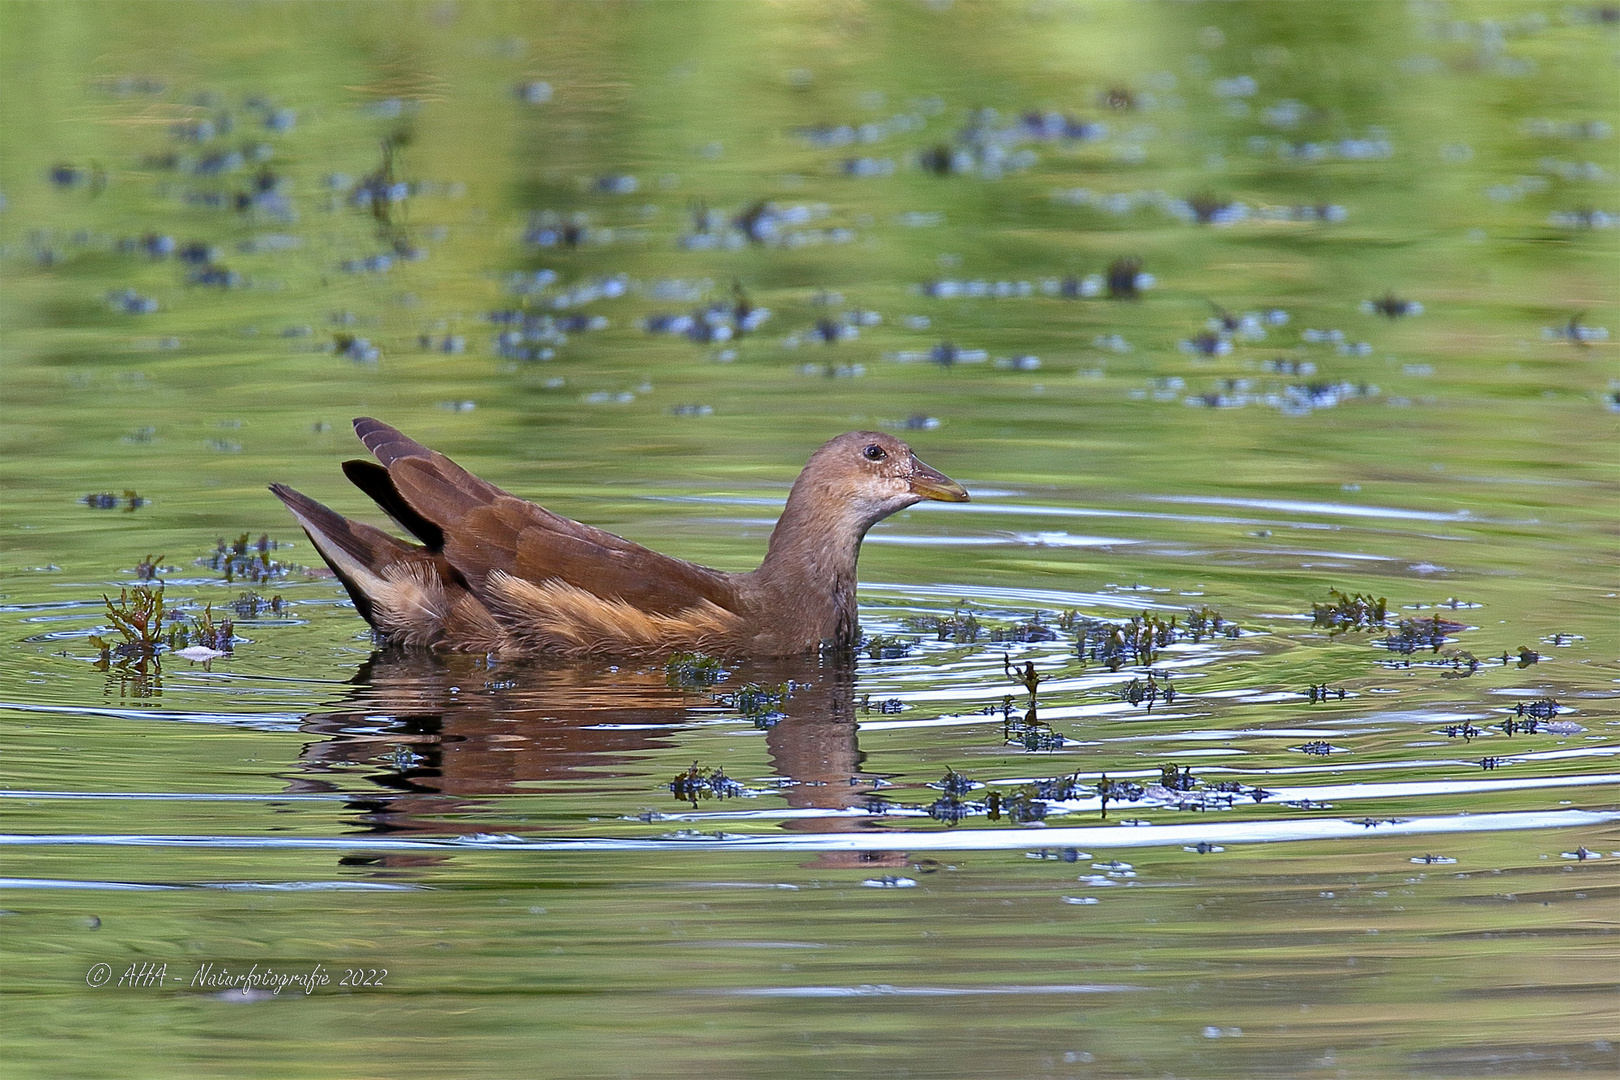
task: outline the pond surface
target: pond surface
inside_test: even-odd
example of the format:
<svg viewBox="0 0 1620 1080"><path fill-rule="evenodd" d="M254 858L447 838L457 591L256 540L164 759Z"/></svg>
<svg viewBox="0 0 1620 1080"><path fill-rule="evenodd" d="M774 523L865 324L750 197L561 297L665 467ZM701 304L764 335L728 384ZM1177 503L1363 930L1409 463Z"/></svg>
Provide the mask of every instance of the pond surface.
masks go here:
<svg viewBox="0 0 1620 1080"><path fill-rule="evenodd" d="M1617 1069L1615 903L1620 887L1615 328L1617 17L1602 4L888 4L0 5L1 705L5 1052L18 1075L421 1076L1547 1076ZM508 662L383 650L265 485L276 480L381 523L340 472L354 415L378 415L507 489L672 554L732 570L755 566L789 483L813 447L844 429L891 428L974 494L967 506L923 505L875 528L863 554L859 655L795 663ZM158 587L173 645L145 657L114 626Z"/></svg>

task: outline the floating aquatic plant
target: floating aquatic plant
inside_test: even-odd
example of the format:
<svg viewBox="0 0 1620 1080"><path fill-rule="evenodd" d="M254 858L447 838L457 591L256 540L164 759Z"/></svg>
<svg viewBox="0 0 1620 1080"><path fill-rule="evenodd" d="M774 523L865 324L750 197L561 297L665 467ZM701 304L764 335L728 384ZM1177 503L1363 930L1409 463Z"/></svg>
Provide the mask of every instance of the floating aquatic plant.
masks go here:
<svg viewBox="0 0 1620 1080"><path fill-rule="evenodd" d="M666 661L666 680L669 686L685 689L698 689L708 687L726 678L729 673L723 666L719 658L696 652L677 652Z"/></svg>
<svg viewBox="0 0 1620 1080"><path fill-rule="evenodd" d="M973 614L956 608L950 616L928 615L908 616L903 621L907 627L922 633L933 633L939 641L948 641L959 644L972 643L978 641L983 629Z"/></svg>
<svg viewBox="0 0 1620 1080"><path fill-rule="evenodd" d="M141 496L134 490L126 489L121 496L117 494L108 492L88 494L80 498L80 502L94 509L114 510L121 509L129 513L149 504L150 500Z"/></svg>
<svg viewBox="0 0 1620 1080"><path fill-rule="evenodd" d="M287 608L282 596L276 595L268 599L251 590L242 593L228 605L237 616L243 618L256 618L267 612L274 615L282 615Z"/></svg>
<svg viewBox="0 0 1620 1080"><path fill-rule="evenodd" d="M1148 712L1161 699L1167 704L1173 704L1177 695L1167 672L1150 672L1145 679L1135 678L1120 691L1122 698L1134 707L1146 703Z"/></svg>
<svg viewBox="0 0 1620 1080"><path fill-rule="evenodd" d="M123 640L113 643L98 635L92 635L88 640L101 651L97 666L105 670L112 665L126 666L131 664L144 665L149 661L155 662L164 643L163 626L164 618L162 585L154 587L139 586L131 590L123 589L117 602L104 595L106 614Z"/></svg>
<svg viewBox="0 0 1620 1080"><path fill-rule="evenodd" d="M1329 628L1332 635L1346 632L1363 630L1387 625L1387 600L1382 597L1375 598L1359 593L1349 595L1337 589L1329 589L1330 601L1326 603L1313 603L1313 625L1320 628Z"/></svg>
<svg viewBox="0 0 1620 1080"><path fill-rule="evenodd" d="M176 623L171 626L167 639L169 649L176 652L195 647L222 654L232 652L234 642L234 625L231 619L223 618L217 622L213 619L211 603L201 613L190 616L187 623Z"/></svg>
<svg viewBox="0 0 1620 1080"><path fill-rule="evenodd" d="M776 708L790 698L796 686L791 681L779 684L765 685L749 682L732 693L717 696L717 702L738 712L745 718L753 721L757 728L770 728L786 716Z"/></svg>
<svg viewBox="0 0 1620 1080"><path fill-rule="evenodd" d="M1428 618L1414 618L1401 620L1395 632L1380 642L1390 651L1408 655L1426 649L1438 653L1448 633L1466 628L1465 624L1450 621L1435 615Z"/></svg>
<svg viewBox="0 0 1620 1080"><path fill-rule="evenodd" d="M917 639L886 635L876 635L863 638L858 648L873 660L896 658L906 656L917 643Z"/></svg>
<svg viewBox="0 0 1620 1080"><path fill-rule="evenodd" d="M1122 624L1090 619L1078 619L1076 651L1081 660L1102 663L1113 672L1128 664L1152 664L1161 649L1179 639L1175 616L1167 622L1157 615L1145 612Z"/></svg>
<svg viewBox="0 0 1620 1080"><path fill-rule="evenodd" d="M1346 691L1342 688L1334 688L1325 684L1311 684L1306 692L1311 704L1321 703L1333 699L1343 700L1346 696Z"/></svg>
<svg viewBox="0 0 1620 1080"><path fill-rule="evenodd" d="M222 572L229 583L240 577L249 582L256 583L287 575L292 568L272 559L269 553L283 546L263 533L255 542L245 531L234 541L228 543L223 538L218 540L214 551L196 560L194 564Z"/></svg>
<svg viewBox="0 0 1620 1080"><path fill-rule="evenodd" d="M667 787L678 798L689 802L695 807L699 799L721 799L751 795L746 786L726 776L721 767L703 771L695 760L687 771L676 775Z"/></svg>

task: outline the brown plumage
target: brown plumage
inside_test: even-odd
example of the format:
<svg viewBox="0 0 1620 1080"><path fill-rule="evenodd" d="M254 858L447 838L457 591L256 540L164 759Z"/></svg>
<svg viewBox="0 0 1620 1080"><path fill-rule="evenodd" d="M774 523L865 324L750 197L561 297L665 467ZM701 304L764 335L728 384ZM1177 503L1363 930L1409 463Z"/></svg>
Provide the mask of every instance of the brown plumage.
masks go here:
<svg viewBox="0 0 1620 1080"><path fill-rule="evenodd" d="M271 484L346 588L363 617L390 641L408 645L502 654L649 655L679 650L770 656L852 646L857 639L855 573L860 543L872 524L921 500L968 501L964 488L917 459L907 444L885 433L853 431L818 448L794 484L761 566L750 573L730 573L671 558L508 494L378 420L359 418L354 429L379 463L354 459L342 467L350 479L421 543L411 544L341 515L282 484Z"/></svg>

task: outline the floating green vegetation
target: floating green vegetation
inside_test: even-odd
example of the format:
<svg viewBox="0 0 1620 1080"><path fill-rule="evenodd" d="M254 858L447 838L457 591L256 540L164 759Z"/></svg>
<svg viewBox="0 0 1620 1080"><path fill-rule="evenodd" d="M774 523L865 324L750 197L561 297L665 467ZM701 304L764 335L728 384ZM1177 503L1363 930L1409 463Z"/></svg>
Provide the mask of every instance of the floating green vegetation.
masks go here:
<svg viewBox="0 0 1620 1080"><path fill-rule="evenodd" d="M268 599L251 590L243 593L228 605L239 618L256 618L264 614L280 616L286 612L286 606L282 596L276 595Z"/></svg>
<svg viewBox="0 0 1620 1080"><path fill-rule="evenodd" d="M729 673L723 666L719 658L696 652L679 652L670 656L666 664L666 680L669 686L684 689L700 689L710 687L726 678Z"/></svg>
<svg viewBox="0 0 1620 1080"><path fill-rule="evenodd" d="M863 638L859 647L871 660L898 658L907 655L918 643L915 638L905 638L887 635L876 635Z"/></svg>
<svg viewBox="0 0 1620 1080"><path fill-rule="evenodd" d="M999 821L1004 814L1011 823L1016 824L1045 820L1048 810L1047 802L1036 797L1026 789L1020 789L1010 793L991 792L985 802L985 814L990 821Z"/></svg>
<svg viewBox="0 0 1620 1080"><path fill-rule="evenodd" d="M1032 661L1027 661L1020 667L1011 662L1009 654L1003 652L1003 664L1004 674L1015 681L1021 683L1031 696L1031 704L1033 705L1039 684L1046 679L1045 675L1038 673Z"/></svg>
<svg viewBox="0 0 1620 1080"><path fill-rule="evenodd" d="M1442 678L1455 679L1472 677L1482 666L1482 662L1470 652L1463 650L1449 650L1443 654L1443 659L1450 665L1450 670L1442 672Z"/></svg>
<svg viewBox="0 0 1620 1080"><path fill-rule="evenodd" d="M1186 633L1192 642L1198 643L1207 638L1222 636L1235 639L1240 636L1242 630L1235 624L1225 619L1219 611L1206 605L1199 609L1187 608Z"/></svg>
<svg viewBox="0 0 1620 1080"><path fill-rule="evenodd" d="M1161 649L1178 640L1179 634L1174 616L1167 622L1157 615L1145 612L1122 624L1090 619L1078 619L1076 651L1080 660L1101 663L1116 672L1126 665L1148 665L1155 661Z"/></svg>
<svg viewBox="0 0 1620 1080"><path fill-rule="evenodd" d="M113 643L98 635L92 635L88 640L101 651L96 665L104 671L114 666L125 668L133 666L144 667L149 661L155 664L163 642L163 589L161 585L154 587L139 586L131 590L121 590L119 600L115 601L104 595L107 616L123 640Z"/></svg>
<svg viewBox="0 0 1620 1080"><path fill-rule="evenodd" d="M1149 712L1156 703L1162 700L1167 704L1173 704L1178 694L1171 684L1169 673L1149 671L1144 679L1135 677L1120 691L1122 699L1134 707L1145 703Z"/></svg>
<svg viewBox="0 0 1620 1080"><path fill-rule="evenodd" d="M1014 709L1012 696L1007 694L998 710L1003 714L1005 739L1032 751L1063 749L1068 740L1038 719L1038 687L1048 676L1037 671L1032 661L1026 661L1021 665L1014 664L1007 653L1003 653L1004 674L1022 685L1030 695L1026 712L1021 715Z"/></svg>
<svg viewBox="0 0 1620 1080"><path fill-rule="evenodd" d="M1386 626L1387 622L1387 600L1382 597L1375 598L1359 593L1348 595L1337 589L1329 589L1330 601L1326 603L1313 603L1313 626L1320 628L1329 628L1332 635L1350 631L1357 631Z"/></svg>
<svg viewBox="0 0 1620 1080"><path fill-rule="evenodd" d="M717 702L736 711L760 728L770 728L786 716L777 708L791 697L796 685L792 682L770 685L764 685L749 682L732 693L716 696Z"/></svg>
<svg viewBox="0 0 1620 1080"><path fill-rule="evenodd" d="M287 575L293 568L271 558L269 553L283 546L263 534L255 541L250 539L250 535L244 532L234 541L228 543L222 538L218 540L214 551L196 560L195 565L204 566L223 573L229 583L239 578L254 584Z"/></svg>
<svg viewBox="0 0 1620 1080"><path fill-rule="evenodd" d="M1049 725L1033 718L1033 711L1020 719L1016 713L1009 712L1004 730L1007 741L1015 743L1030 751L1049 751L1063 749L1069 741L1061 734L1051 729Z"/></svg>
<svg viewBox="0 0 1620 1080"><path fill-rule="evenodd" d="M677 775L667 787L679 799L689 802L695 807L699 799L721 799L745 796L750 793L746 786L726 776L720 767L704 771L695 760L688 770Z"/></svg>
<svg viewBox="0 0 1620 1080"><path fill-rule="evenodd" d="M1044 820L1047 816L1050 802L1071 800L1084 797L1090 793L1078 780L1078 773L1067 776L1031 781L1010 792L992 792L985 801L985 812L990 821L998 821L1003 814L1014 824Z"/></svg>
<svg viewBox="0 0 1620 1080"><path fill-rule="evenodd" d="M188 623L177 623L171 626L167 640L170 649L175 651L196 646L222 653L232 652L234 640L234 625L231 619L223 618L216 623L213 617L211 603L202 612L189 616Z"/></svg>
<svg viewBox="0 0 1620 1080"><path fill-rule="evenodd" d="M991 631L991 641L999 643L1004 642L1030 643L1056 640L1059 635L1058 627L1043 622L1042 613L1037 610L1032 617L1005 627L996 628Z"/></svg>
<svg viewBox="0 0 1620 1080"><path fill-rule="evenodd" d="M981 785L948 766L943 778L928 786L940 789L943 794L925 809L931 818L953 826L970 816L984 813L986 808L984 804L961 798Z"/></svg>
<svg viewBox="0 0 1620 1080"><path fill-rule="evenodd" d="M1133 802L1140 801L1147 793L1141 785L1132 782L1111 780L1104 772L1094 787L1100 801L1100 816L1106 818L1107 806L1110 801L1120 801Z"/></svg>
<svg viewBox="0 0 1620 1080"><path fill-rule="evenodd" d="M920 633L936 635L936 640L964 644L977 642L984 630L971 612L964 612L958 606L950 616L928 615L907 616L902 621L910 629Z"/></svg>
<svg viewBox="0 0 1620 1080"><path fill-rule="evenodd" d="M1445 642L1448 633L1466 629L1466 624L1450 621L1436 615L1426 618L1411 618L1401 620L1395 631L1381 642L1389 651L1409 655L1425 649L1437 653Z"/></svg>
<svg viewBox="0 0 1620 1080"><path fill-rule="evenodd" d="M1161 786L1172 791L1190 791L1198 786L1198 781L1194 778L1190 768L1182 768L1173 763L1161 766Z"/></svg>
<svg viewBox="0 0 1620 1080"><path fill-rule="evenodd" d="M945 774L940 780L930 786L938 788L947 794L959 796L968 793L981 785L948 766Z"/></svg>

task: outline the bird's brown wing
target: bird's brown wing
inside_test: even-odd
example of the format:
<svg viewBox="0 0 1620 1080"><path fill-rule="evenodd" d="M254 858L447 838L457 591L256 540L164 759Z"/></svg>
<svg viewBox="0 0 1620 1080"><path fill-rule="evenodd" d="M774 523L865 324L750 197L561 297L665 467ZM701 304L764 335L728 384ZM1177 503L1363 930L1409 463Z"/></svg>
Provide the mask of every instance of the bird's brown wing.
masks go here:
<svg viewBox="0 0 1620 1080"><path fill-rule="evenodd" d="M486 593L488 577L497 570L538 584L558 580L607 600L618 600L653 614L676 614L705 601L734 612L739 601L732 575L666 556L605 531L568 519L503 491L380 421L363 417L355 421L356 432L385 468L392 495L381 486L379 476L356 470L367 482L359 484L400 522L444 557L480 596Z"/></svg>

